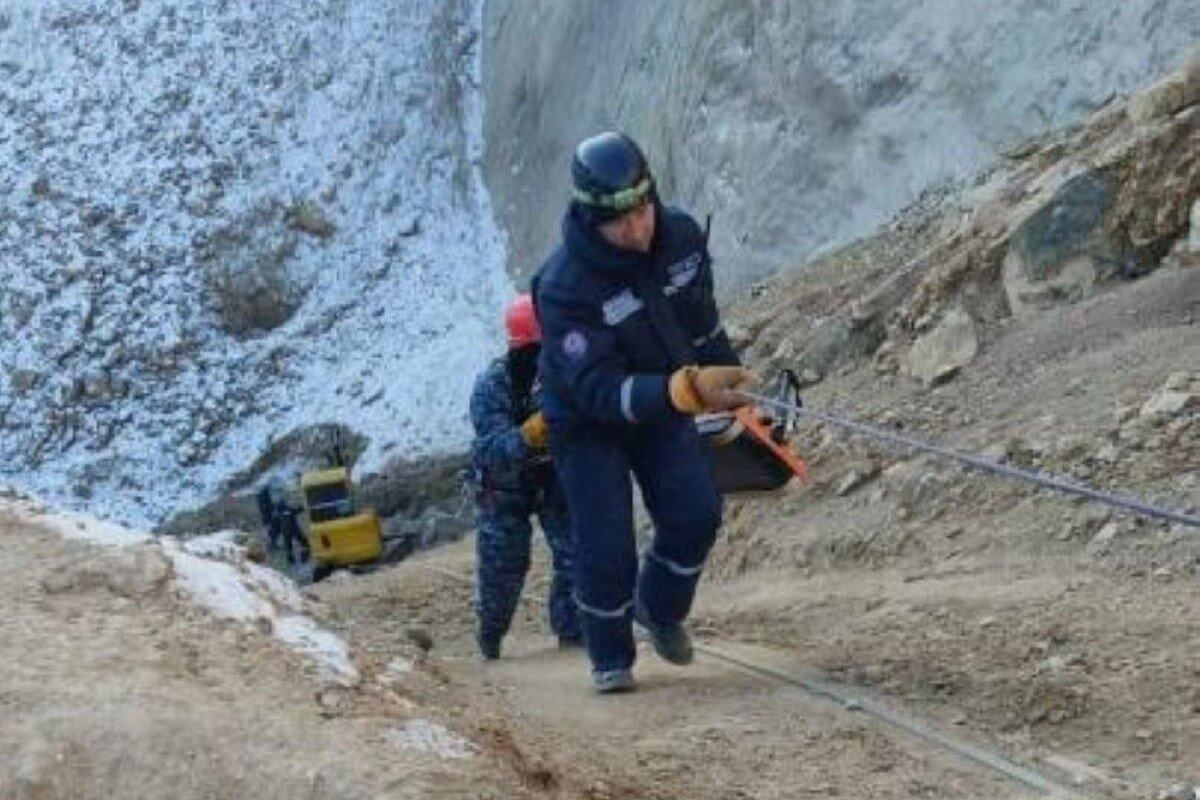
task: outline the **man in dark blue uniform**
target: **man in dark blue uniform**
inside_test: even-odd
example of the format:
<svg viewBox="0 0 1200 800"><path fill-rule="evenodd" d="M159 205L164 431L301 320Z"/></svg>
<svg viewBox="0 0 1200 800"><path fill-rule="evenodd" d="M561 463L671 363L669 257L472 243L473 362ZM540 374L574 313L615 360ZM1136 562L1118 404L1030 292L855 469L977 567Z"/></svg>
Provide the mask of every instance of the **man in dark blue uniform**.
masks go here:
<svg viewBox="0 0 1200 800"><path fill-rule="evenodd" d="M691 216L660 204L648 165L636 143L620 133L606 133L585 140L577 147L572 164L574 198L563 220L563 243L534 278L535 300L543 333L541 368L544 384L541 406L550 427L550 447L567 496L576 546L576 599L598 692L632 689L635 649L631 627L634 616L649 632L656 651L667 660L682 665L692 661L692 644L682 624L690 609L700 573L721 522L722 506L691 415L745 405L741 392L754 376L741 367L719 320L706 235ZM631 474L636 478L656 530L639 566L633 523Z"/></svg>
<svg viewBox="0 0 1200 800"><path fill-rule="evenodd" d="M579 644L581 635L571 589L573 553L566 503L547 451L547 427L534 399L540 335L530 296L522 294L509 307L505 315L509 349L506 356L493 362L477 379L469 406L475 434L472 450L477 496L477 579L475 603L478 620L477 640L484 659L498 659L502 638L507 632L518 604L530 562L531 516L536 515L552 552L553 575L549 595L550 626L563 645Z"/></svg>

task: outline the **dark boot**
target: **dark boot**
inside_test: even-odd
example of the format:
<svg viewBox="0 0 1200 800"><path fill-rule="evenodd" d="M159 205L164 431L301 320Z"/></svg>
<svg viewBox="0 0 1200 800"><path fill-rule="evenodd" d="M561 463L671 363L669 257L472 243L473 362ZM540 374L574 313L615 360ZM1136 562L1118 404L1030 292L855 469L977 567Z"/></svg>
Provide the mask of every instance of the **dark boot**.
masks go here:
<svg viewBox="0 0 1200 800"><path fill-rule="evenodd" d="M658 655L672 664L681 665L690 664L694 658L693 646L689 635L681 624L661 625L653 622L639 601L635 609L635 621L648 632L653 646Z"/></svg>

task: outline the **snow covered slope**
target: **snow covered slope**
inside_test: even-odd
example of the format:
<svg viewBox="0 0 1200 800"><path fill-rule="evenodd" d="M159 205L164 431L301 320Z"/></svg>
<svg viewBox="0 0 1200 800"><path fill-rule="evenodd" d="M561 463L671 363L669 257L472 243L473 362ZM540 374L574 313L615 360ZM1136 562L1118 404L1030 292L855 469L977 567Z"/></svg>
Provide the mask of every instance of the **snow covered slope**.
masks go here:
<svg viewBox="0 0 1200 800"><path fill-rule="evenodd" d="M250 463L272 439L307 424L340 421L371 438L365 468L397 454L416 455L458 446L466 440L465 400L474 372L500 344L496 312L511 289L503 267L505 247L480 180L479 1L219 0L10 0L0 8L0 330L0 479L135 524L207 500L225 477Z"/></svg>

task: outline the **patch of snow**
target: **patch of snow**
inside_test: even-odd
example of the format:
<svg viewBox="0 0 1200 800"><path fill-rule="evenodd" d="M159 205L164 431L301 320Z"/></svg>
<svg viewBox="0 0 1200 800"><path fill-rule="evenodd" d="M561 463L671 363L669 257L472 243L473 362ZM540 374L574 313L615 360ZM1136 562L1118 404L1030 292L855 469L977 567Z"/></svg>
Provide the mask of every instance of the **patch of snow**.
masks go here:
<svg viewBox="0 0 1200 800"><path fill-rule="evenodd" d="M289 648L314 661L322 678L347 687L358 683L360 677L351 660L348 647L344 641L303 614L304 600L293 584L280 574L244 560L244 551L235 543L236 531L224 531L184 542L171 538L157 538L146 533L78 514L52 512L33 499L0 499L0 509L48 529L62 537L117 548L156 543L173 564L175 584L195 602L219 617L250 623L266 620L273 636Z"/></svg>
<svg viewBox="0 0 1200 800"><path fill-rule="evenodd" d="M361 677L351 661L347 645L340 637L318 626L308 617L297 615L287 615L278 619L273 628L276 637L297 652L307 656L316 663L323 677L330 681L346 686L354 686Z"/></svg>
<svg viewBox="0 0 1200 800"><path fill-rule="evenodd" d="M218 616L241 621L250 621L265 619L273 622L276 616L274 605L260 595L253 592L243 583L241 573L231 564L191 554L175 541L162 540L162 548L174 564L177 583L198 603Z"/></svg>
<svg viewBox="0 0 1200 800"><path fill-rule="evenodd" d="M230 561L244 556L244 549L238 543L239 531L228 529L189 538L183 541L182 546L185 551L193 555Z"/></svg>
<svg viewBox="0 0 1200 800"><path fill-rule="evenodd" d="M478 748L472 743L450 731L440 724L418 718L409 720L398 727L389 731L386 736L389 743L398 748L435 755L442 758L455 760L469 758L478 753Z"/></svg>
<svg viewBox="0 0 1200 800"><path fill-rule="evenodd" d="M244 581L258 592L270 598L279 605L287 608L296 609L303 608L305 602L295 583L284 575L277 571L251 562L244 562L246 573L243 577Z"/></svg>
<svg viewBox="0 0 1200 800"><path fill-rule="evenodd" d="M324 678L342 685L355 685L360 675L351 662L347 645L336 635L321 628L309 618L298 613L303 607L303 598L283 577L261 566L239 562L244 571L232 564L192 554L174 540L162 540L162 547L174 563L177 582L199 603L219 616L240 621L267 620L275 637L291 649L311 659Z"/></svg>
<svg viewBox="0 0 1200 800"><path fill-rule="evenodd" d="M504 270L506 245L482 180L482 103L479 86L481 0L315 3L279 0L267 12L257 0L182 4L146 1L134 10L99 0L9 0L0 51L7 133L0 133L0 188L9 199L0 212L0 476L63 504L145 527L178 510L204 504L281 436L316 423L343 423L370 440L357 472L364 476L394 456L414 457L457 449L468 442L467 400L474 375L502 346L498 311L514 289ZM249 229L251 242L293 241L283 269L305 297L291 318L273 330L238 339L223 331L208 278L215 263L259 263L239 234ZM327 239L292 231L280 212L299 203L314 206L336 229ZM235 249L214 259L204 249L215 241Z"/></svg>

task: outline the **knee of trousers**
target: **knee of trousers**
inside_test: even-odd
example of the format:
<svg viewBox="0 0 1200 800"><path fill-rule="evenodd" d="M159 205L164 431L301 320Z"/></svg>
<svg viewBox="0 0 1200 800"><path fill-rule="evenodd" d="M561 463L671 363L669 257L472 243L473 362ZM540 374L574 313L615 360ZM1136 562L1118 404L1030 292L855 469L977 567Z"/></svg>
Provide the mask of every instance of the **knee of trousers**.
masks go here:
<svg viewBox="0 0 1200 800"><path fill-rule="evenodd" d="M581 610L602 618L615 614L619 616L632 598L638 569L637 552L631 540L625 547L601 548L599 552L584 552L576 559L573 572L574 582L573 593Z"/></svg>
<svg viewBox="0 0 1200 800"><path fill-rule="evenodd" d="M719 496L714 495L711 499L698 497L695 502L671 510L663 527L669 526L669 530L660 530L655 539L659 550L665 555L689 562L702 560L713 546L722 521L722 506Z"/></svg>
<svg viewBox="0 0 1200 800"><path fill-rule="evenodd" d="M477 528L477 546L482 550L504 554L512 553L518 554L529 549L530 524L528 515L523 515L518 511L512 511L505 509L496 509L479 513L476 520Z"/></svg>
<svg viewBox="0 0 1200 800"><path fill-rule="evenodd" d="M530 548L528 543L524 541L520 531L493 526L486 526L479 529L477 536L477 550L482 554L508 560L516 559L521 560L528 560Z"/></svg>
<svg viewBox="0 0 1200 800"><path fill-rule="evenodd" d="M635 546L632 541L627 546L584 548L575 554L573 568L575 582L589 589L599 586L620 586L631 580L636 573L638 562ZM623 532L613 532L608 535L615 537L627 535Z"/></svg>

